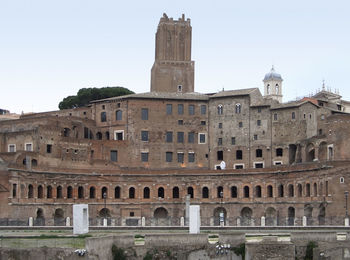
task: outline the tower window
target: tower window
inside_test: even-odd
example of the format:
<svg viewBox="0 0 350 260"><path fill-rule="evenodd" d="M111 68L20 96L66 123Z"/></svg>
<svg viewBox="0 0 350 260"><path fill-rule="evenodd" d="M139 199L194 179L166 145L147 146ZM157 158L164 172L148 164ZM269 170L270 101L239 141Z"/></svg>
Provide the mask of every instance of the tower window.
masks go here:
<svg viewBox="0 0 350 260"><path fill-rule="evenodd" d="M178 92L182 92L182 85L178 85Z"/></svg>
<svg viewBox="0 0 350 260"><path fill-rule="evenodd" d="M236 103L235 110L236 114L242 113L241 112L241 105L239 102L237 105Z"/></svg>
<svg viewBox="0 0 350 260"><path fill-rule="evenodd" d="M223 105L218 105L217 109L218 113L218 115L222 115L223 113Z"/></svg>
<svg viewBox="0 0 350 260"><path fill-rule="evenodd" d="M257 120L257 126L261 126L261 120Z"/></svg>
<svg viewBox="0 0 350 260"><path fill-rule="evenodd" d="M278 120L278 116L276 112L273 116L274 121L277 121Z"/></svg>

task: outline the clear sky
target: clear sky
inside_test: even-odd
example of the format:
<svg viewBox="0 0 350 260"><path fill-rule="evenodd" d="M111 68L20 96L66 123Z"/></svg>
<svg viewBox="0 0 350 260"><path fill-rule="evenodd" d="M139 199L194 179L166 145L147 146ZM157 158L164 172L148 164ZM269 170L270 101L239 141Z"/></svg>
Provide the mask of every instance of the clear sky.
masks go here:
<svg viewBox="0 0 350 260"><path fill-rule="evenodd" d="M333 90L337 88L344 99L350 100L349 76L350 72L350 1L296 0L291 1L271 0L223 1L189 0L163 1L71 0L0 0L0 107L18 113L57 110L58 104L64 97L75 94L80 88L89 87L122 86L130 89L137 93L148 92L150 88L150 72L154 59L154 38L159 20L164 12L176 20L183 13L192 20L192 58L195 62L195 91L204 93L235 89L257 87L263 92L263 78L273 65L283 78L283 102L313 93L322 86L322 79Z"/></svg>

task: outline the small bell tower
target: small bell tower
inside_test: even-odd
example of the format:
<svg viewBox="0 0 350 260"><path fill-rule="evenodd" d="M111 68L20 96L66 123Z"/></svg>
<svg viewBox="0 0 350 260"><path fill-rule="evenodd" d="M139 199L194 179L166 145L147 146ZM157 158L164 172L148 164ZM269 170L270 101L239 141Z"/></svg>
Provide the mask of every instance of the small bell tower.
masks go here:
<svg viewBox="0 0 350 260"><path fill-rule="evenodd" d="M271 71L265 75L263 82L264 82L264 97L273 99L281 103L282 103L282 96L283 98L282 91L282 82L283 80L280 74L276 73L274 66L272 66Z"/></svg>

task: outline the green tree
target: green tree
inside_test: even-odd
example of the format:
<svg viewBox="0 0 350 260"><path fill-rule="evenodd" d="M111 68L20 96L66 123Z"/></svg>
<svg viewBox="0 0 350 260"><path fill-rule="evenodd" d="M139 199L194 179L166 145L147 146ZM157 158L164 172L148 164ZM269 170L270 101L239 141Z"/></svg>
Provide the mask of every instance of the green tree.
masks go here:
<svg viewBox="0 0 350 260"><path fill-rule="evenodd" d="M126 95L130 94L134 94L134 92L126 88L122 87L105 87L101 88L83 88L78 91L77 95L65 97L59 104L59 109L68 109L85 106L89 104L90 101L101 99Z"/></svg>

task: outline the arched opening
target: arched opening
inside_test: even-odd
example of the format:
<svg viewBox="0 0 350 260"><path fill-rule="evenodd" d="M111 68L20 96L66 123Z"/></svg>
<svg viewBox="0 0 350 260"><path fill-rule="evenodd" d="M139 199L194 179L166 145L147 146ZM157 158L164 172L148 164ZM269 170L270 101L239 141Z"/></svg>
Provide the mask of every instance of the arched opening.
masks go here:
<svg viewBox="0 0 350 260"><path fill-rule="evenodd" d="M318 159L321 161L326 161L327 159L327 143L325 142L321 142L319 146Z"/></svg>
<svg viewBox="0 0 350 260"><path fill-rule="evenodd" d="M278 187L278 196L280 197L284 197L284 187L281 183Z"/></svg>
<svg viewBox="0 0 350 260"><path fill-rule="evenodd" d="M333 160L334 155L333 146L328 146L328 152L327 159L329 160Z"/></svg>
<svg viewBox="0 0 350 260"><path fill-rule="evenodd" d="M297 185L298 191L298 197L302 197L302 185L300 183Z"/></svg>
<svg viewBox="0 0 350 260"><path fill-rule="evenodd" d="M290 144L289 147L289 164L292 164L296 162L296 156L297 146L294 144Z"/></svg>
<svg viewBox="0 0 350 260"><path fill-rule="evenodd" d="M164 188L163 187L159 187L158 190L158 198L164 198L165 194L164 196Z"/></svg>
<svg viewBox="0 0 350 260"><path fill-rule="evenodd" d="M101 198L108 198L108 191L107 187L103 187L101 190Z"/></svg>
<svg viewBox="0 0 350 260"><path fill-rule="evenodd" d="M273 196L273 189L272 185L268 185L267 188L267 197L268 197L272 198Z"/></svg>
<svg viewBox="0 0 350 260"><path fill-rule="evenodd" d="M241 104L239 103L238 102L235 106L235 112L236 114L240 114L241 112Z"/></svg>
<svg viewBox="0 0 350 260"><path fill-rule="evenodd" d="M309 204L305 204L304 207L304 215L307 219L307 225L312 225L313 221L312 217L312 213L313 209L311 205Z"/></svg>
<svg viewBox="0 0 350 260"><path fill-rule="evenodd" d="M288 187L288 197L294 197L294 185L293 184L289 184Z"/></svg>
<svg viewBox="0 0 350 260"><path fill-rule="evenodd" d="M319 193L322 197L324 194L323 182L320 183L320 188Z"/></svg>
<svg viewBox="0 0 350 260"><path fill-rule="evenodd" d="M307 144L306 151L306 162L310 162L314 161L315 157L315 149L313 144L309 144L308 146Z"/></svg>
<svg viewBox="0 0 350 260"><path fill-rule="evenodd" d="M120 197L120 195L121 191L119 186L117 186L116 188L115 186L115 191L114 198L119 199Z"/></svg>
<svg viewBox="0 0 350 260"><path fill-rule="evenodd" d="M165 208L161 207L159 208L157 208L154 212L154 224L158 226L167 226L168 224L168 212Z"/></svg>
<svg viewBox="0 0 350 260"><path fill-rule="evenodd" d="M34 196L34 192L33 185L29 184L28 187L28 198L33 198Z"/></svg>
<svg viewBox="0 0 350 260"><path fill-rule="evenodd" d="M97 132L96 135L96 139L98 140L102 140L102 133L101 132Z"/></svg>
<svg viewBox="0 0 350 260"><path fill-rule="evenodd" d="M317 190L317 183L314 183L313 188L315 198L316 197L318 193Z"/></svg>
<svg viewBox="0 0 350 260"><path fill-rule="evenodd" d="M268 226L276 226L277 224L277 214L275 209L271 207L267 208L265 213L266 217L265 222L267 227Z"/></svg>
<svg viewBox="0 0 350 260"><path fill-rule="evenodd" d="M325 204L323 203L319 206L319 210L318 219L319 225L325 225L325 221L326 213Z"/></svg>
<svg viewBox="0 0 350 260"><path fill-rule="evenodd" d="M56 197L59 198L63 198L62 186L58 186L56 190Z"/></svg>
<svg viewBox="0 0 350 260"><path fill-rule="evenodd" d="M38 208L36 214L36 218L34 224L36 226L45 226L45 219L43 210L40 208Z"/></svg>
<svg viewBox="0 0 350 260"><path fill-rule="evenodd" d="M90 187L90 190L89 195L90 199L94 199L96 196L96 191L95 187L91 186L93 187Z"/></svg>
<svg viewBox="0 0 350 260"><path fill-rule="evenodd" d="M73 188L70 186L68 186L67 189L67 196L68 200L69 198L73 198Z"/></svg>
<svg viewBox="0 0 350 260"><path fill-rule="evenodd" d="M209 191L208 187L203 187L202 190L202 198L209 198Z"/></svg>
<svg viewBox="0 0 350 260"><path fill-rule="evenodd" d="M221 186L217 187L217 198L223 198L223 188L224 187Z"/></svg>
<svg viewBox="0 0 350 260"><path fill-rule="evenodd" d="M214 209L214 224L215 226L219 226L221 222L222 223L224 224L222 225L226 225L227 212L225 208L221 207L219 207Z"/></svg>
<svg viewBox="0 0 350 260"><path fill-rule="evenodd" d="M32 166L35 166L33 167L37 166L37 160L36 159L32 159L31 162Z"/></svg>
<svg viewBox="0 0 350 260"><path fill-rule="evenodd" d="M179 198L179 188L178 187L174 187L173 190L173 198Z"/></svg>
<svg viewBox="0 0 350 260"><path fill-rule="evenodd" d="M244 195L243 193L244 197L245 198L249 198L250 197L249 190L249 186L244 186L243 191Z"/></svg>
<svg viewBox="0 0 350 260"><path fill-rule="evenodd" d="M50 185L48 186L47 187L47 198L52 198L52 186Z"/></svg>
<svg viewBox="0 0 350 260"><path fill-rule="evenodd" d="M237 198L238 193L237 188L236 186L232 186L231 189L231 198Z"/></svg>
<svg viewBox="0 0 350 260"><path fill-rule="evenodd" d="M277 148L276 151L276 156L278 157L282 157L283 155L283 149L281 148Z"/></svg>
<svg viewBox="0 0 350 260"><path fill-rule="evenodd" d="M107 208L102 208L99 212L99 217L104 218L110 218L111 216L110 210Z"/></svg>
<svg viewBox="0 0 350 260"><path fill-rule="evenodd" d="M64 213L63 209L59 208L55 210L54 217L54 225L57 226L64 226L65 224Z"/></svg>
<svg viewBox="0 0 350 260"><path fill-rule="evenodd" d="M188 195L190 195L190 198L194 198L194 192L193 187L188 187L187 192Z"/></svg>
<svg viewBox="0 0 350 260"><path fill-rule="evenodd" d="M83 199L84 197L84 188L81 186L79 186L78 189L78 197L79 199Z"/></svg>
<svg viewBox="0 0 350 260"><path fill-rule="evenodd" d="M279 86L277 83L275 86L275 92L278 96L279 94Z"/></svg>
<svg viewBox="0 0 350 260"><path fill-rule="evenodd" d="M223 113L223 105L218 105L217 109L218 113L218 115L222 115Z"/></svg>
<svg viewBox="0 0 350 260"><path fill-rule="evenodd" d="M145 187L143 191L143 198L145 199L149 199L150 197L150 189L147 187Z"/></svg>
<svg viewBox="0 0 350 260"><path fill-rule="evenodd" d="M255 188L255 197L261 198L262 197L261 186L259 185L258 184Z"/></svg>
<svg viewBox="0 0 350 260"><path fill-rule="evenodd" d="M294 226L295 214L295 208L293 207L289 207L288 210L288 225L290 226Z"/></svg>
<svg viewBox="0 0 350 260"><path fill-rule="evenodd" d="M68 128L64 128L63 131L63 136L65 137L69 137L70 135L70 129Z"/></svg>
<svg viewBox="0 0 350 260"><path fill-rule="evenodd" d="M241 211L241 225L244 226L251 226L252 224L252 209L248 207L244 207Z"/></svg>
<svg viewBox="0 0 350 260"><path fill-rule="evenodd" d="M108 130L107 132L106 130L105 135L106 140L110 140L110 134Z"/></svg>
<svg viewBox="0 0 350 260"><path fill-rule="evenodd" d="M311 192L310 191L310 185L308 182L306 185L306 197L310 197Z"/></svg>
<svg viewBox="0 0 350 260"><path fill-rule="evenodd" d="M40 185L39 185L37 190L38 194L37 192L38 196L38 198L41 198L39 199L43 198L43 187Z"/></svg>
<svg viewBox="0 0 350 260"><path fill-rule="evenodd" d="M134 187L130 187L129 190L129 197L130 199L134 199L135 197L135 188Z"/></svg>

